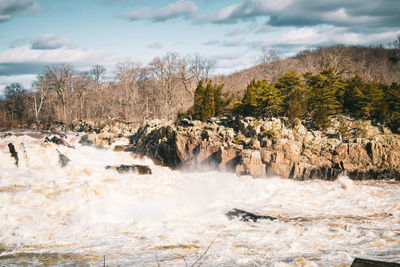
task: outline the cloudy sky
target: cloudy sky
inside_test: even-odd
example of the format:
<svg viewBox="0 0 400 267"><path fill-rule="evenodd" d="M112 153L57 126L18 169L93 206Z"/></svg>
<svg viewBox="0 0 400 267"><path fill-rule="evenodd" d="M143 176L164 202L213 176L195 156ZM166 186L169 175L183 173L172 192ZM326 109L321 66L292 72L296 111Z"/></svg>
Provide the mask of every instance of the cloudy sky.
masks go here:
<svg viewBox="0 0 400 267"><path fill-rule="evenodd" d="M70 63L78 70L84 71L96 64L103 65L111 72L116 63L126 60L131 60L145 64L155 57L164 55L168 52L177 52L182 56L197 53L215 60L217 73L230 73L253 65L262 48L272 48L284 55L291 55L304 49L333 44L364 45L386 44L395 39L400 32L400 0L150 0L0 0L0 91L9 83L16 81L21 82L28 87L37 74L43 71L44 66L60 63Z"/></svg>

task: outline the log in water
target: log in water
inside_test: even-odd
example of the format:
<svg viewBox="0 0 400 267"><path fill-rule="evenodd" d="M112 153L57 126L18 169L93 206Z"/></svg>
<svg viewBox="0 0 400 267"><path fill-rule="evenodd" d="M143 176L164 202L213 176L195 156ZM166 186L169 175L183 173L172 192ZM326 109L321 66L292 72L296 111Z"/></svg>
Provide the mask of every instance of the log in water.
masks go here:
<svg viewBox="0 0 400 267"><path fill-rule="evenodd" d="M344 175L335 181L296 181L274 177L259 179L206 170L193 172L189 170L175 171L154 165L150 160L133 157L130 153L81 145L75 134L66 135L69 146L43 142L45 137L26 133L22 135L3 136L0 140L0 263L5 266L36 265L77 265L102 266L105 257L107 266L123 265L130 266L180 266L191 265L199 259L203 266L328 266L339 265L350 266L355 257L394 262L400 262L400 183L393 181L352 181ZM235 208L262 216L268 215L276 220L261 219L256 222L229 219L225 214ZM133 172L119 173L105 166L134 165L149 165L153 174L141 175ZM15 159L10 156L8 143L12 143L19 158L19 166L15 166ZM60 164L59 153L71 160L63 168ZM121 139L115 145L128 144L127 140Z"/></svg>

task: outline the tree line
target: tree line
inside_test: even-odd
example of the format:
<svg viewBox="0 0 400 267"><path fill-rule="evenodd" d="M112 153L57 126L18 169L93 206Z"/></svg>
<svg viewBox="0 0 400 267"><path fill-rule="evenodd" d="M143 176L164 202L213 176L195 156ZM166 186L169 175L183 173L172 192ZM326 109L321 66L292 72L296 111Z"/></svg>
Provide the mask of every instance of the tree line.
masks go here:
<svg viewBox="0 0 400 267"><path fill-rule="evenodd" d="M108 121L117 120L131 122L139 122L145 119L161 118L166 119L172 119L176 117L177 112L186 110L192 103L193 94L197 84L201 80L209 80L212 75L214 67L214 61L199 55L181 57L174 53L167 53L165 56L153 59L147 67L135 62L127 61L118 64L111 76L107 76L107 72L104 67L97 65L85 72L78 72L71 65L63 64L46 67L43 73L38 75L31 88L24 88L20 83L12 83L5 87L4 94L0 100L0 126L4 128L13 127L31 127L36 125L45 128L47 123L58 122L69 124L75 120Z"/></svg>
<svg viewBox="0 0 400 267"><path fill-rule="evenodd" d="M260 64L250 69L228 76L213 76L214 61L197 55L181 57L174 53L168 53L164 56L155 58L146 66L130 61L123 62L117 65L111 75L104 67L97 65L84 72L78 72L72 66L65 64L49 66L39 75L30 88L24 88L19 82L8 85L0 99L0 128L44 126L55 121L68 124L75 120L141 122L146 119L175 119L178 113L186 112L196 119L205 120L211 117L226 114L246 116L287 116L292 124L301 119L311 119L318 128L325 128L328 124L328 116L343 113L356 117L379 121L397 130L400 123L399 95L400 39L388 49L383 47L372 48L337 46L319 48L314 51L305 51L292 58L281 59L274 51L268 50L263 51Z"/></svg>
<svg viewBox="0 0 400 267"><path fill-rule="evenodd" d="M233 115L240 116L269 117L286 116L291 124L295 125L302 119L310 120L317 129L326 129L329 125L329 115L346 114L356 118L375 120L389 126L397 133L400 129L400 83L395 82L388 84L382 82L366 81L359 75L346 78L337 73L336 69L331 67L322 69L318 74L307 72L301 75L294 71L287 72L277 78L275 84L265 80L252 80L246 88L242 99L230 102L233 106ZM198 119L205 120L211 117L213 113L206 113L213 105L207 100L208 94L204 91L198 89L195 94L194 105L188 112ZM218 99L221 85L216 85L214 105ZM221 106L215 112L221 114ZM202 88L202 81L198 87ZM220 104L225 102L219 100Z"/></svg>

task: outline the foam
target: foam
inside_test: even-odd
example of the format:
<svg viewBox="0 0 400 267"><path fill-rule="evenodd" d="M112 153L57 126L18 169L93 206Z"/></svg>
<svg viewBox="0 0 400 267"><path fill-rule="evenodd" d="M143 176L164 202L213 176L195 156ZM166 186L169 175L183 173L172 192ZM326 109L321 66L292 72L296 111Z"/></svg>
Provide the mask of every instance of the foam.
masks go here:
<svg viewBox="0 0 400 267"><path fill-rule="evenodd" d="M175 171L154 165L149 159L138 159L127 153L80 145L71 133L67 138L74 148L51 144L43 144L42 140L26 136L9 136L0 140L0 246L7 248L0 256L11 255L18 252L53 253L96 256L98 260L89 264L101 264L103 255L107 255L107 264L136 265L157 264L156 256L161 265L184 265L183 255L190 265L199 258L214 240L203 266L225 265L245 266L252 265L295 266L302 263L306 266L349 264L354 257L368 257L382 260L399 261L400 227L400 185L396 182L374 181L355 182L343 175L333 182L316 180L302 182L272 177L265 179L253 179L249 177L237 177L233 174L204 170L200 172ZM244 209L259 214L278 217L278 220L247 223L235 220L229 221L224 214L232 208ZM119 174L115 171L105 169L105 165L130 164L149 164L153 171L152 175ZM13 141L20 156L20 168L16 167L6 145ZM71 159L67 167L61 168L58 161L59 151Z"/></svg>

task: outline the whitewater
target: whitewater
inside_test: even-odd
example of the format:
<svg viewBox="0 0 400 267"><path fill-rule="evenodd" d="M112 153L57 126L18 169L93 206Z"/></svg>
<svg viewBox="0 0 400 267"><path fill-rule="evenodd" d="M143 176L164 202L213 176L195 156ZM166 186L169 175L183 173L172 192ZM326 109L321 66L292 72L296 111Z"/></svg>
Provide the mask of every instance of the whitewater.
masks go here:
<svg viewBox="0 0 400 267"><path fill-rule="evenodd" d="M138 157L130 153L113 151L112 147L117 144L127 144L129 140L121 138L109 147L103 148L81 145L76 133L68 133L66 139L71 147L44 142L44 135L26 131L0 134L0 266L104 266L158 266L257 266L349 266L355 257L395 262L400 262L400 183L393 180L385 181L352 181L343 174L335 181L310 180L298 181L273 177L258 179L210 170L189 169L176 171L155 165L151 160ZM244 222L238 219L230 219L224 214L235 208L279 219L271 221ZM128 173L121 174L104 166L117 166L121 164L137 164L148 165L152 170L151 176ZM13 143L19 158L18 168L9 151L8 143ZM60 167L59 156L60 152L71 160L65 167Z"/></svg>

